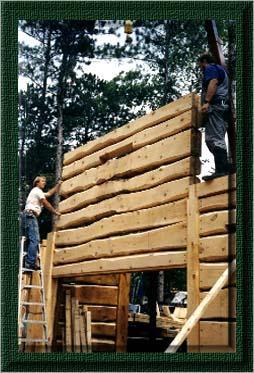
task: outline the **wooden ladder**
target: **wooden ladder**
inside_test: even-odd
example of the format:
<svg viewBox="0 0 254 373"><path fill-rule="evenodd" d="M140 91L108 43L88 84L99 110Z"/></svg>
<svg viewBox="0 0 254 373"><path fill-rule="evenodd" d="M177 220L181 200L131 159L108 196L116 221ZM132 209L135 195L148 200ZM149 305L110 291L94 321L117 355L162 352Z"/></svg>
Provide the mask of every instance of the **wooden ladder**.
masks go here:
<svg viewBox="0 0 254 373"><path fill-rule="evenodd" d="M21 238L20 250L19 273L18 307L18 337L19 351L24 351L27 343L40 343L44 344L47 349L48 337L48 326L46 316L45 292L44 289L44 280L41 259L40 251L39 250L38 257L39 270L28 269L24 268L24 260L27 253L24 249L26 239L23 235ZM42 325L42 334L41 338L31 338L27 337L27 324ZM28 319L30 306L38 306L41 308L42 320L36 320ZM39 291L39 302L30 302L30 291L33 289ZM31 284L34 271L39 274L39 284L35 285ZM29 281L27 284L25 280L27 274Z"/></svg>

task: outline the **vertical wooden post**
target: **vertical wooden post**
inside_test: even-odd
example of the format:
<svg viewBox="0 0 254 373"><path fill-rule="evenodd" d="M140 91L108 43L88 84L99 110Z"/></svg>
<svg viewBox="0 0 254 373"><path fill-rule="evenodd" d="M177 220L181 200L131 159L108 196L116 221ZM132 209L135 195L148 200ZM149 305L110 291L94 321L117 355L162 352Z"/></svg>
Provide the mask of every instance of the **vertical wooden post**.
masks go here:
<svg viewBox="0 0 254 373"><path fill-rule="evenodd" d="M149 275L149 280L150 286L148 298L149 310L149 317L150 315L149 322L149 351L154 352L155 352L156 334L156 326L157 306L157 298L158 278L158 272L150 272Z"/></svg>
<svg viewBox="0 0 254 373"><path fill-rule="evenodd" d="M197 187L197 183L189 186L189 196L187 206L187 278L188 310L188 318L200 303L200 283L199 274L200 270L199 257L199 207L198 203L199 203L196 191ZM188 352L199 352L200 341L200 337L199 322L193 329L189 335L187 341L188 348Z"/></svg>
<svg viewBox="0 0 254 373"><path fill-rule="evenodd" d="M53 259L55 244L55 239L56 233L52 232L47 235L47 244L45 252L44 261L44 286L46 305L46 311L48 323L48 335L49 341L48 345L51 346L53 340L54 320L57 297L58 280L52 278L53 263Z"/></svg>
<svg viewBox="0 0 254 373"><path fill-rule="evenodd" d="M117 315L116 322L116 352L126 352L128 332L128 308L129 302L130 280L130 273L124 273L119 276L118 299Z"/></svg>
<svg viewBox="0 0 254 373"><path fill-rule="evenodd" d="M71 352L72 350L72 340L71 327L72 323L71 316L71 293L69 289L66 290L65 299L65 342L65 347L67 352Z"/></svg>

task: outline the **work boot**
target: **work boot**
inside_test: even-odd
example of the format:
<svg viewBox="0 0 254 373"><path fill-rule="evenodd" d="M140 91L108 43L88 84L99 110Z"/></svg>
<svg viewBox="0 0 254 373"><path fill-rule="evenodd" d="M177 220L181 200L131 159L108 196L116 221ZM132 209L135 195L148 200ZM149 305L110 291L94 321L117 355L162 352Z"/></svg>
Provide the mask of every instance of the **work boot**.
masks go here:
<svg viewBox="0 0 254 373"><path fill-rule="evenodd" d="M215 148L214 152L215 168L215 172L210 175L207 175L203 177L203 180L207 181L211 180L215 178L221 177L229 174L229 166L227 156L227 151L224 149L219 148Z"/></svg>

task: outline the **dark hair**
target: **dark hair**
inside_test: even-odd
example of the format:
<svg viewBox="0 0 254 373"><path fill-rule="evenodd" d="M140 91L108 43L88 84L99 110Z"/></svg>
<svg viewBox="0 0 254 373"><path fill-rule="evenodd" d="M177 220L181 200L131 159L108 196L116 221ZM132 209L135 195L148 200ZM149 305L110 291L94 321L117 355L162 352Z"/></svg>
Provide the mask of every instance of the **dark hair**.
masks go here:
<svg viewBox="0 0 254 373"><path fill-rule="evenodd" d="M201 55L198 59L198 62L202 62L201 63L206 61L208 63L215 63L215 59L209 54L205 54Z"/></svg>

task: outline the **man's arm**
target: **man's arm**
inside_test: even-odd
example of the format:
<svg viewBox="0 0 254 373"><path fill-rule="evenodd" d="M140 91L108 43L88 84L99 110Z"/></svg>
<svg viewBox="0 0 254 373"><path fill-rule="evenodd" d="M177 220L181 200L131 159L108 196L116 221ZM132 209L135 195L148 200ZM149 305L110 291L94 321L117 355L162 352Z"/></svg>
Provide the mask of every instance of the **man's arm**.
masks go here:
<svg viewBox="0 0 254 373"><path fill-rule="evenodd" d="M59 192L60 187L62 183L62 181L59 181L55 186L46 193L44 193L46 197L49 197L53 195L54 193Z"/></svg>
<svg viewBox="0 0 254 373"><path fill-rule="evenodd" d="M62 214L60 213L56 210L54 208L47 200L48 199L44 198L40 200L44 207L51 212L56 215L59 216Z"/></svg>
<svg viewBox="0 0 254 373"><path fill-rule="evenodd" d="M209 105L212 99L216 92L218 83L218 79L211 79L208 85L207 92L205 96L205 101L207 101L207 103L204 103L201 108L202 113L203 112L207 112L209 107Z"/></svg>

